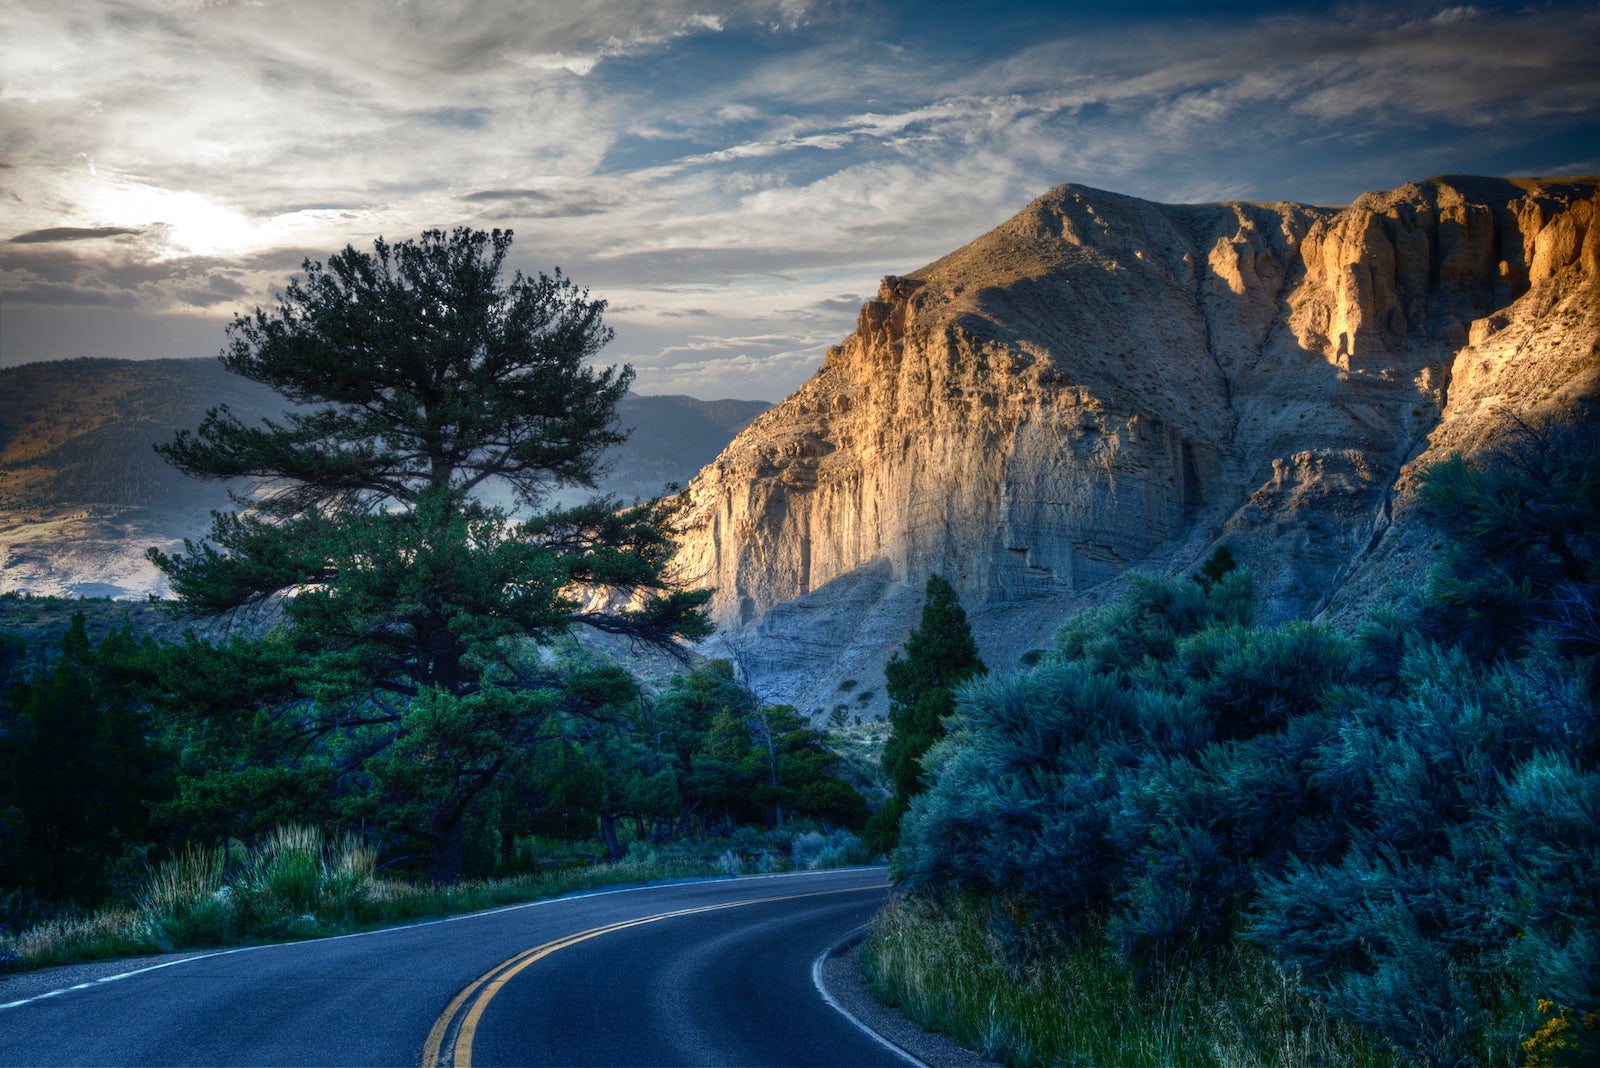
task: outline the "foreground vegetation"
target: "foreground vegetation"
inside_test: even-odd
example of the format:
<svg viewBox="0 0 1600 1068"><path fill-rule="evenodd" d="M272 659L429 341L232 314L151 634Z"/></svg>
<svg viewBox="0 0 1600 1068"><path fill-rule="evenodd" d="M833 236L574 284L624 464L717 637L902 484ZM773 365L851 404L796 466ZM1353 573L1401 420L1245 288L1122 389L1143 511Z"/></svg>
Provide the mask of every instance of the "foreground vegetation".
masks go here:
<svg viewBox="0 0 1600 1068"><path fill-rule="evenodd" d="M1600 425L1582 412L1566 422L1521 427L1471 462L1449 460L1426 475L1424 505L1449 542L1429 585L1349 638L1309 623L1252 626L1250 576L1217 562L1193 581L1135 577L1121 601L1070 620L1036 669L965 683L948 733L925 761L929 789L911 802L893 865L916 897L881 921L865 955L880 990L1013 1063L1370 1063L1384 1050L1411 1064L1582 1063L1600 1052L1600 645ZM1005 986L1034 992L1009 1002Z"/></svg>
<svg viewBox="0 0 1600 1068"><path fill-rule="evenodd" d="M636 841L621 861L596 863L569 844L546 843L543 869L505 877L467 880L447 886L381 874L376 849L352 833L331 840L309 825L275 828L255 846L190 847L157 866L130 901L86 914L69 913L0 937L0 972L102 959L269 941L318 937L532 901L595 888L684 878L730 876L746 872L818 869L872 860L850 832L803 831L788 835L745 834L724 843L721 855L653 848Z"/></svg>
<svg viewBox="0 0 1600 1068"><path fill-rule="evenodd" d="M384 802L370 780L339 774L336 752L283 751L280 721L298 707L250 699L265 666L294 664L262 655L273 643L134 642L124 630L91 644L80 615L54 652L0 639L0 938L39 939L29 929L80 929L90 914L145 909L150 885L199 855L225 858L230 881L256 869L279 847L280 826L309 819L347 857L369 854L388 877L364 884L383 908L342 918L361 923L404 918L398 900L437 901L441 908L479 907L482 893L541 896L577 881L658 878L636 869L641 852L666 865L659 875L730 873L741 866L854 862L870 859L851 832L865 821L865 768L841 758L832 739L786 707L761 705L720 661L686 673L649 698L628 677L605 665L568 666L568 680L586 679L593 700L585 716L551 715L552 736L532 745L502 782L483 794L464 822L465 889L427 879L427 852L413 845L405 807ZM292 933L250 920L227 938ZM146 922L133 942L147 952L163 944ZM406 771L425 774L428 760L420 755ZM552 884L550 867L569 868Z"/></svg>
<svg viewBox="0 0 1600 1068"><path fill-rule="evenodd" d="M783 836L786 856L809 834L835 855L851 853L873 783L797 710L759 700L723 661L685 670L653 693L616 663L584 652L572 634L581 627L666 649L709 632L706 590L683 590L670 578L669 502L623 505L606 497L557 508L558 493L594 487L608 449L624 440L616 414L633 372L594 364L610 336L600 302L559 274L503 277L512 234L459 229L308 262L271 308L234 318L221 364L282 397L283 417L250 424L224 405L156 450L180 471L197 479L254 486L235 513L214 513L209 540L148 556L170 579L178 612L191 619L259 609L282 624L263 637L136 639L128 626L93 643L81 614L52 649L0 632L0 930L27 946L90 915L144 947L196 939L273 937L395 918L474 895L543 893L549 841L583 846L624 878L632 848L755 859L741 844ZM332 845L285 844L283 825L313 825ZM189 897L159 890L175 879Z"/></svg>
<svg viewBox="0 0 1600 1068"><path fill-rule="evenodd" d="M1237 942L1218 953L1145 982L1102 943L1054 941L1050 929L1028 923L1021 903L956 896L937 904L923 897L901 899L880 912L863 954L863 967L877 996L932 1029L947 1033L966 1046L1015 1064L1166 1066L1390 1065L1396 1062L1353 1024L1330 1019L1323 1005L1299 986L1265 951Z"/></svg>

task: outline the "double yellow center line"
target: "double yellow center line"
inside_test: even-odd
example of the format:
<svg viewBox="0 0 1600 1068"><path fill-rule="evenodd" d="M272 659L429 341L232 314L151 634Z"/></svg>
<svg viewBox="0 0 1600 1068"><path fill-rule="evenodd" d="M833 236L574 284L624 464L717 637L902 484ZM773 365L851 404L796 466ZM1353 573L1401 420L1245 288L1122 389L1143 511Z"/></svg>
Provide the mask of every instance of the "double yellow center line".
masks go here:
<svg viewBox="0 0 1600 1068"><path fill-rule="evenodd" d="M425 1068L440 1068L447 1039L453 1029L456 1034L450 1062L456 1068L471 1068L472 1046L477 1028L489 1004L511 979L531 965L555 952L599 936L663 920L751 905L861 891L885 889L891 884L883 883L869 886L747 899L672 911L604 925L567 935L523 951L499 963L462 989L451 1001L435 1022L425 1043L421 1064Z"/></svg>

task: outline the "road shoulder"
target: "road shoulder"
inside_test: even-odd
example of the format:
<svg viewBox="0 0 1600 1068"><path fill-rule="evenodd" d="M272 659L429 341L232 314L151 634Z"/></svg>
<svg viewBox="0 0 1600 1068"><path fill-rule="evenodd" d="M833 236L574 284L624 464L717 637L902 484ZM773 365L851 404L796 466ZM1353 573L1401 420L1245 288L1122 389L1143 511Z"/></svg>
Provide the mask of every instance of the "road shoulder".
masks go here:
<svg viewBox="0 0 1600 1068"><path fill-rule="evenodd" d="M0 975L0 1007L27 1001L98 983L115 981L128 975L170 966L191 959L213 956L239 947L227 947L222 949L179 952L60 965Z"/></svg>
<svg viewBox="0 0 1600 1068"><path fill-rule="evenodd" d="M830 950L822 965L819 977L827 992L844 1011L862 1025L931 1068L998 1068L997 1063L957 1043L946 1035L929 1031L906 1017L898 1010L883 1004L872 994L861 971L860 958L864 932L858 932Z"/></svg>

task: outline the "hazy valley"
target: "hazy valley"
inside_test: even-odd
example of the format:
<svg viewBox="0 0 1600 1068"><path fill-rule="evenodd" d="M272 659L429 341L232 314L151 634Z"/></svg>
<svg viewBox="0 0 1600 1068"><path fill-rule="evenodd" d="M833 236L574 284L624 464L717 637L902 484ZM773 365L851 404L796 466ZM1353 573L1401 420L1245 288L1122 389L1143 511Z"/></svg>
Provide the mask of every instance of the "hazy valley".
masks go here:
<svg viewBox="0 0 1600 1068"><path fill-rule="evenodd" d="M268 388L228 373L214 359L141 361L87 360L34 364L0 370L0 593L139 599L164 590L160 575L144 558L149 545L170 551L207 532L209 511L231 507L225 487L185 477L162 460L152 447L199 423L208 408L225 405L246 423L281 414L283 400ZM618 407L619 422L633 431L627 443L607 458L609 469L596 490L628 501L660 495L668 485L685 483L755 416L769 406L764 402L629 394ZM580 487L560 491L552 503L571 504L592 494Z"/></svg>

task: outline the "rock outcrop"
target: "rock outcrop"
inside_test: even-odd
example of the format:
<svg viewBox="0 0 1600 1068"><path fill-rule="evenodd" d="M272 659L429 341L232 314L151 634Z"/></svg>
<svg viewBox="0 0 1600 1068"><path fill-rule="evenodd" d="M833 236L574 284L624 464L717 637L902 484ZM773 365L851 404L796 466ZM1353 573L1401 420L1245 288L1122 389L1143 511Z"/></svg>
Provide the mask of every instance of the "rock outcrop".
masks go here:
<svg viewBox="0 0 1600 1068"><path fill-rule="evenodd" d="M751 424L686 490L680 565L685 581L716 587L715 616L759 688L807 707L827 708L839 680L876 671L910 627L925 576L937 570L959 587L992 667L1042 645L1063 614L1106 595L1126 570L1189 570L1221 543L1255 573L1264 621L1360 609L1389 575L1413 574L1427 554L1400 536L1411 472L1436 453L1470 446L1505 420L1594 395L1600 385L1600 199L1596 179L1501 179L1448 176L1364 196L1346 208L1277 204L1160 205L1084 187L1061 186L977 241L905 277L890 277L810 382Z"/></svg>

